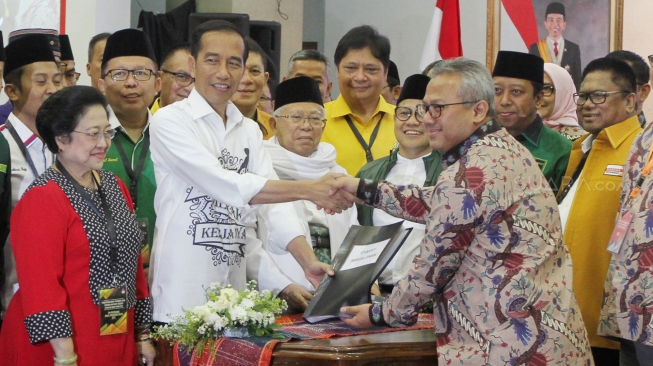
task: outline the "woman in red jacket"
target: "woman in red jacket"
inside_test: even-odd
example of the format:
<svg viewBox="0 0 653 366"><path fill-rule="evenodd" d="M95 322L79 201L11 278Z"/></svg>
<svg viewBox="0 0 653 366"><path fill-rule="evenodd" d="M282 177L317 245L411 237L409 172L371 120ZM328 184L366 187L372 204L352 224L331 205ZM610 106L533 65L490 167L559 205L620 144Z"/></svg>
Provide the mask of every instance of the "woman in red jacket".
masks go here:
<svg viewBox="0 0 653 366"><path fill-rule="evenodd" d="M115 365L135 365L141 361L152 366L155 352L149 340L149 325L151 321L151 304L140 256L140 234L135 222L131 200L126 186L111 173L100 169L115 132L108 123L107 104L103 95L93 87L75 86L56 92L46 100L38 111L36 122L38 133L49 149L58 155L56 163L35 180L16 206L11 221L11 244L15 255L19 287L8 308L0 336L0 365Z"/></svg>

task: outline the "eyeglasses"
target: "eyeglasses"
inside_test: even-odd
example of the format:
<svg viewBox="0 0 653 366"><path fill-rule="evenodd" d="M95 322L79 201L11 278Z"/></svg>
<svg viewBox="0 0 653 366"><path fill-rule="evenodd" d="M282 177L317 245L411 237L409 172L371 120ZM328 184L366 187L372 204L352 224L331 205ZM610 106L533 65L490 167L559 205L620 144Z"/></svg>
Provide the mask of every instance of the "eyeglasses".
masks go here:
<svg viewBox="0 0 653 366"><path fill-rule="evenodd" d="M407 121L414 114L416 119L418 122L422 122L422 119L423 115L420 115L417 111L412 109L408 107L396 107L395 110L395 115L398 120L403 121Z"/></svg>
<svg viewBox="0 0 653 366"><path fill-rule="evenodd" d="M459 105L479 102L479 100L474 101L465 101L456 103L442 104L420 104L416 105L416 110L417 116L424 117L427 110L432 118L440 118L442 111L446 106Z"/></svg>
<svg viewBox="0 0 653 366"><path fill-rule="evenodd" d="M135 80L140 81L149 81L154 71L150 69L138 69L134 70L122 69L113 69L106 72L105 77L110 76L113 81L124 81L128 79L129 73L132 73Z"/></svg>
<svg viewBox="0 0 653 366"><path fill-rule="evenodd" d="M115 129L111 129L103 132L98 131L94 132L72 131L72 132L79 133L89 136L92 139L98 141L103 137L108 140L109 140L113 139L116 133Z"/></svg>
<svg viewBox="0 0 653 366"><path fill-rule="evenodd" d="M184 87L188 86L193 83L195 82L195 78L192 77L186 73L180 72L179 73L173 72L163 69L161 69L162 72L173 75L177 84Z"/></svg>
<svg viewBox="0 0 653 366"><path fill-rule="evenodd" d="M259 99L259 102L263 102L272 101L272 98L262 94Z"/></svg>
<svg viewBox="0 0 653 366"><path fill-rule="evenodd" d="M552 85L544 85L543 88L543 95L549 97L547 96L552 96L555 91L555 87Z"/></svg>
<svg viewBox="0 0 653 366"><path fill-rule="evenodd" d="M292 124L297 125L301 125L306 119L312 127L320 128L325 126L327 120L317 117L305 117L301 115L292 115L290 116L275 116L278 118L285 118L289 120Z"/></svg>
<svg viewBox="0 0 653 366"><path fill-rule="evenodd" d="M58 65L58 67L61 73L65 73L66 67L67 69L67 64L63 62L60 62Z"/></svg>
<svg viewBox="0 0 653 366"><path fill-rule="evenodd" d="M65 79L69 82L76 82L78 81L81 74L78 72L68 72L64 74Z"/></svg>
<svg viewBox="0 0 653 366"><path fill-rule="evenodd" d="M586 103L588 99L595 104L600 104L604 103L609 95L627 93L625 94L630 94L630 91L613 91L609 92L603 91L594 91L590 92L580 93L575 93L573 96L574 101L577 106L582 106Z"/></svg>

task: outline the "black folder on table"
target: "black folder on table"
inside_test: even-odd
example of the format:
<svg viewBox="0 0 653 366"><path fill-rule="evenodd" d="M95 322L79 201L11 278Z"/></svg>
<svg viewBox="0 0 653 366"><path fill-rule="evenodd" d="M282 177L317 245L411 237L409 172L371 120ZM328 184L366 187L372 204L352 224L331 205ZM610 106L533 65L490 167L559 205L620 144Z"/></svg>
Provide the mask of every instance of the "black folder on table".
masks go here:
<svg viewBox="0 0 653 366"><path fill-rule="evenodd" d="M412 230L403 226L401 222L385 226L352 226L332 262L335 273L333 277L325 276L303 315L305 321L313 323L328 319L351 316L340 312L340 307L358 305L371 302L370 291L372 285L395 255Z"/></svg>

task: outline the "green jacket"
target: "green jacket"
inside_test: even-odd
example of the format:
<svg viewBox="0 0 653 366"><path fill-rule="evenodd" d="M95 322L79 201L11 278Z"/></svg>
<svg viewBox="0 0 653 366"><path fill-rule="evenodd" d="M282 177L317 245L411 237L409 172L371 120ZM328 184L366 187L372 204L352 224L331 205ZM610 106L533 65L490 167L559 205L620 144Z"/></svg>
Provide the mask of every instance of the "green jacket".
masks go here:
<svg viewBox="0 0 653 366"><path fill-rule="evenodd" d="M572 146L572 142L557 132L543 125L541 118L538 114L536 118L517 139L521 143L531 152L555 195L560 186L567 167Z"/></svg>
<svg viewBox="0 0 653 366"><path fill-rule="evenodd" d="M142 257L144 266L147 270L149 266L149 257L151 249L156 217L153 204L156 186L153 163L150 156L150 152L148 150L145 160L142 172L138 180L137 189L137 206L135 214L139 228L146 237L147 246L142 247ZM147 127L139 141L135 142L121 129L118 128L112 144L108 151L104 160L103 169L113 172L117 176L124 182L128 189L131 185L132 181L128 175L116 146L116 140L119 140L124 149L126 156L133 159L132 169L136 169L143 145L144 138L149 135L149 127Z"/></svg>
<svg viewBox="0 0 653 366"><path fill-rule="evenodd" d="M385 179L397 162L398 148L396 148L391 151L390 155L370 162L363 166L356 176L358 178L372 179L377 181ZM443 169L441 163L441 154L434 150L431 154L423 158L426 170L426 180L423 186L427 187L436 185L439 176ZM358 215L358 220L360 225L373 226L373 217L372 219L373 208L368 206L357 205ZM401 182L392 182L394 183L401 184Z"/></svg>

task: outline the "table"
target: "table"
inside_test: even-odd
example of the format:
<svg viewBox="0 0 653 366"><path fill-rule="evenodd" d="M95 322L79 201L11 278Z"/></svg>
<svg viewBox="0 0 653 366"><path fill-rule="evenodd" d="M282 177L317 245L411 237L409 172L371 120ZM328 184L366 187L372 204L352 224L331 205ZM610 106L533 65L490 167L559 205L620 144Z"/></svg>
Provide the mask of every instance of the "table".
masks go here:
<svg viewBox="0 0 653 366"><path fill-rule="evenodd" d="M327 365L349 366L370 365L437 365L436 341L433 329L403 331L323 339L305 340L301 341L297 340L278 343L274 349L271 365L275 366L302 365L318 366ZM172 357L172 347L163 348L159 344L156 366L173 366Z"/></svg>
<svg viewBox="0 0 653 366"><path fill-rule="evenodd" d="M435 335L433 329L405 331L365 335L301 341L293 341L277 344L274 350L271 364L275 366L300 365L309 365L313 366L330 365L348 366L371 365L437 365L437 359Z"/></svg>

